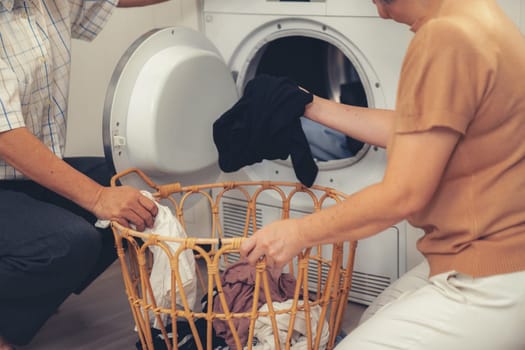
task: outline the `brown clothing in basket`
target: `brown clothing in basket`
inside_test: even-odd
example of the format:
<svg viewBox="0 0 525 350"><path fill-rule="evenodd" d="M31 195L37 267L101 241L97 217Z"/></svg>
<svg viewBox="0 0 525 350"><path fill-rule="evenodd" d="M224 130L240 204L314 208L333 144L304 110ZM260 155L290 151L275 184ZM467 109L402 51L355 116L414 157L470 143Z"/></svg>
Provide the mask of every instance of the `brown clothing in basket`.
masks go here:
<svg viewBox="0 0 525 350"><path fill-rule="evenodd" d="M232 265L222 273L221 280L225 299L230 312L235 313L249 312L252 310L255 285L256 269L245 261L241 261ZM271 297L271 301L267 301L264 293L262 281L260 285L260 291L257 309L268 302L283 302L294 297L296 283L296 279L292 274L284 273L277 278L275 278L269 273L267 273ZM228 325L227 321L216 318L213 322L213 326L217 336L224 338L229 347L234 349L237 348L235 344L234 336ZM233 320L236 329L242 346L246 345L248 337L250 319L248 317ZM213 303L213 309L214 313L224 313L218 293L214 298Z"/></svg>

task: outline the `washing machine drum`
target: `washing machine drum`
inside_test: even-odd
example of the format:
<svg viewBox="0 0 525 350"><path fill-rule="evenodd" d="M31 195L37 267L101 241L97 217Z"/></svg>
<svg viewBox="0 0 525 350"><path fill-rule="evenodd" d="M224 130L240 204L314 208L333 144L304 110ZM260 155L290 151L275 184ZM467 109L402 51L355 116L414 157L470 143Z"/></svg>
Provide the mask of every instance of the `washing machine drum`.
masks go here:
<svg viewBox="0 0 525 350"><path fill-rule="evenodd" d="M200 33L184 27L172 27L148 32L136 41L125 53L116 67L107 93L104 111L103 139L106 159L117 173L133 167L143 171L157 184L179 182L184 185L216 182L220 172L217 162L218 155L212 137L212 124L221 114L235 104L238 99L238 93L231 73L217 49ZM138 187L144 186L139 179L124 177L123 183Z"/></svg>

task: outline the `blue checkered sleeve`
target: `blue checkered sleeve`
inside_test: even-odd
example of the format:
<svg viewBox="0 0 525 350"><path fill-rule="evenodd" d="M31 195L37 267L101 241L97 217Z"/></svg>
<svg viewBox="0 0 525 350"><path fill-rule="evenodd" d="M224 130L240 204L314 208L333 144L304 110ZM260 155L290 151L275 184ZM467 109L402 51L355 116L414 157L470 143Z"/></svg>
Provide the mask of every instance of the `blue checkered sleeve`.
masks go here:
<svg viewBox="0 0 525 350"><path fill-rule="evenodd" d="M72 37L89 41L93 40L102 29L104 25L110 17L111 13L118 3L118 0L70 0L71 7L72 29Z"/></svg>

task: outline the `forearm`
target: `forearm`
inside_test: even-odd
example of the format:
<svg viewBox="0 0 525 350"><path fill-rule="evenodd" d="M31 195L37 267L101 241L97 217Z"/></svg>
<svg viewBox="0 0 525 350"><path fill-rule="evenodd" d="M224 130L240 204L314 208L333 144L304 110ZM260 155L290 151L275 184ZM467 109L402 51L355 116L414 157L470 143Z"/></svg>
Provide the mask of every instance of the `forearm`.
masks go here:
<svg viewBox="0 0 525 350"><path fill-rule="evenodd" d="M315 96L313 102L306 106L305 111L305 116L310 119L332 128L360 141L385 148L392 134L394 119L394 111L381 109L372 109L342 104Z"/></svg>
<svg viewBox="0 0 525 350"><path fill-rule="evenodd" d="M250 263L254 264L264 255L269 266L282 267L305 248L325 244L347 241L356 241L366 238L382 231L405 218L408 212L404 211L412 207L408 202L402 191L386 191L391 186L380 183L369 187L348 197L345 201L315 213L299 218L275 221L263 227L242 243L241 248L241 255L247 258Z"/></svg>
<svg viewBox="0 0 525 350"><path fill-rule="evenodd" d="M345 201L339 204L325 209L317 213L298 219L297 224L297 234L300 240L308 246L332 242L340 242L346 240L359 240L380 232L394 224L422 210L428 205L441 182L443 174L453 151L461 134L443 128L426 132L398 135L392 144L391 152L385 173L381 182L370 186L349 196Z"/></svg>
<svg viewBox="0 0 525 350"><path fill-rule="evenodd" d="M0 157L30 179L55 192L73 201L87 210L92 211L94 206L103 187L97 183L70 166L55 155L33 135L25 128L18 128L4 133L0 133Z"/></svg>
<svg viewBox="0 0 525 350"><path fill-rule="evenodd" d="M361 240L382 231L406 218L409 213L410 205L404 205L405 200L400 192L387 190L385 184L379 183L368 187L348 197L345 201L316 213L297 219L299 237L305 246L311 246L335 242Z"/></svg>
<svg viewBox="0 0 525 350"><path fill-rule="evenodd" d="M423 210L430 202L441 181L450 157L458 141L460 134L450 130L437 128L430 131L405 134L397 134L392 142L386 170L381 182L365 188L347 197L345 201L304 217L277 221L264 226L242 243L241 255L245 256L251 264L255 264L261 256L265 256L270 265L280 267L286 264L304 248L333 242L356 241L366 238L380 232L410 216Z"/></svg>

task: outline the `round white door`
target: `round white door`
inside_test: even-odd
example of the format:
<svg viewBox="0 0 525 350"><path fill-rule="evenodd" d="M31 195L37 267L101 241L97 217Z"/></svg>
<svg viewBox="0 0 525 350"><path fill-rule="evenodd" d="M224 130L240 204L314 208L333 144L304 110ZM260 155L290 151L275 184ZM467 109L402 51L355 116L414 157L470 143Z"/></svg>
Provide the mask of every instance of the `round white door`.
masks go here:
<svg viewBox="0 0 525 350"><path fill-rule="evenodd" d="M217 163L217 151L213 142L212 123L238 100L238 93L230 70L213 44L200 33L184 27L172 27L152 31L145 34L128 49L117 65L108 89L104 110L103 140L106 158L117 172L133 167L143 170L156 184L179 182L184 185L208 183L216 181L220 173ZM124 184L141 186L135 178L123 179Z"/></svg>

